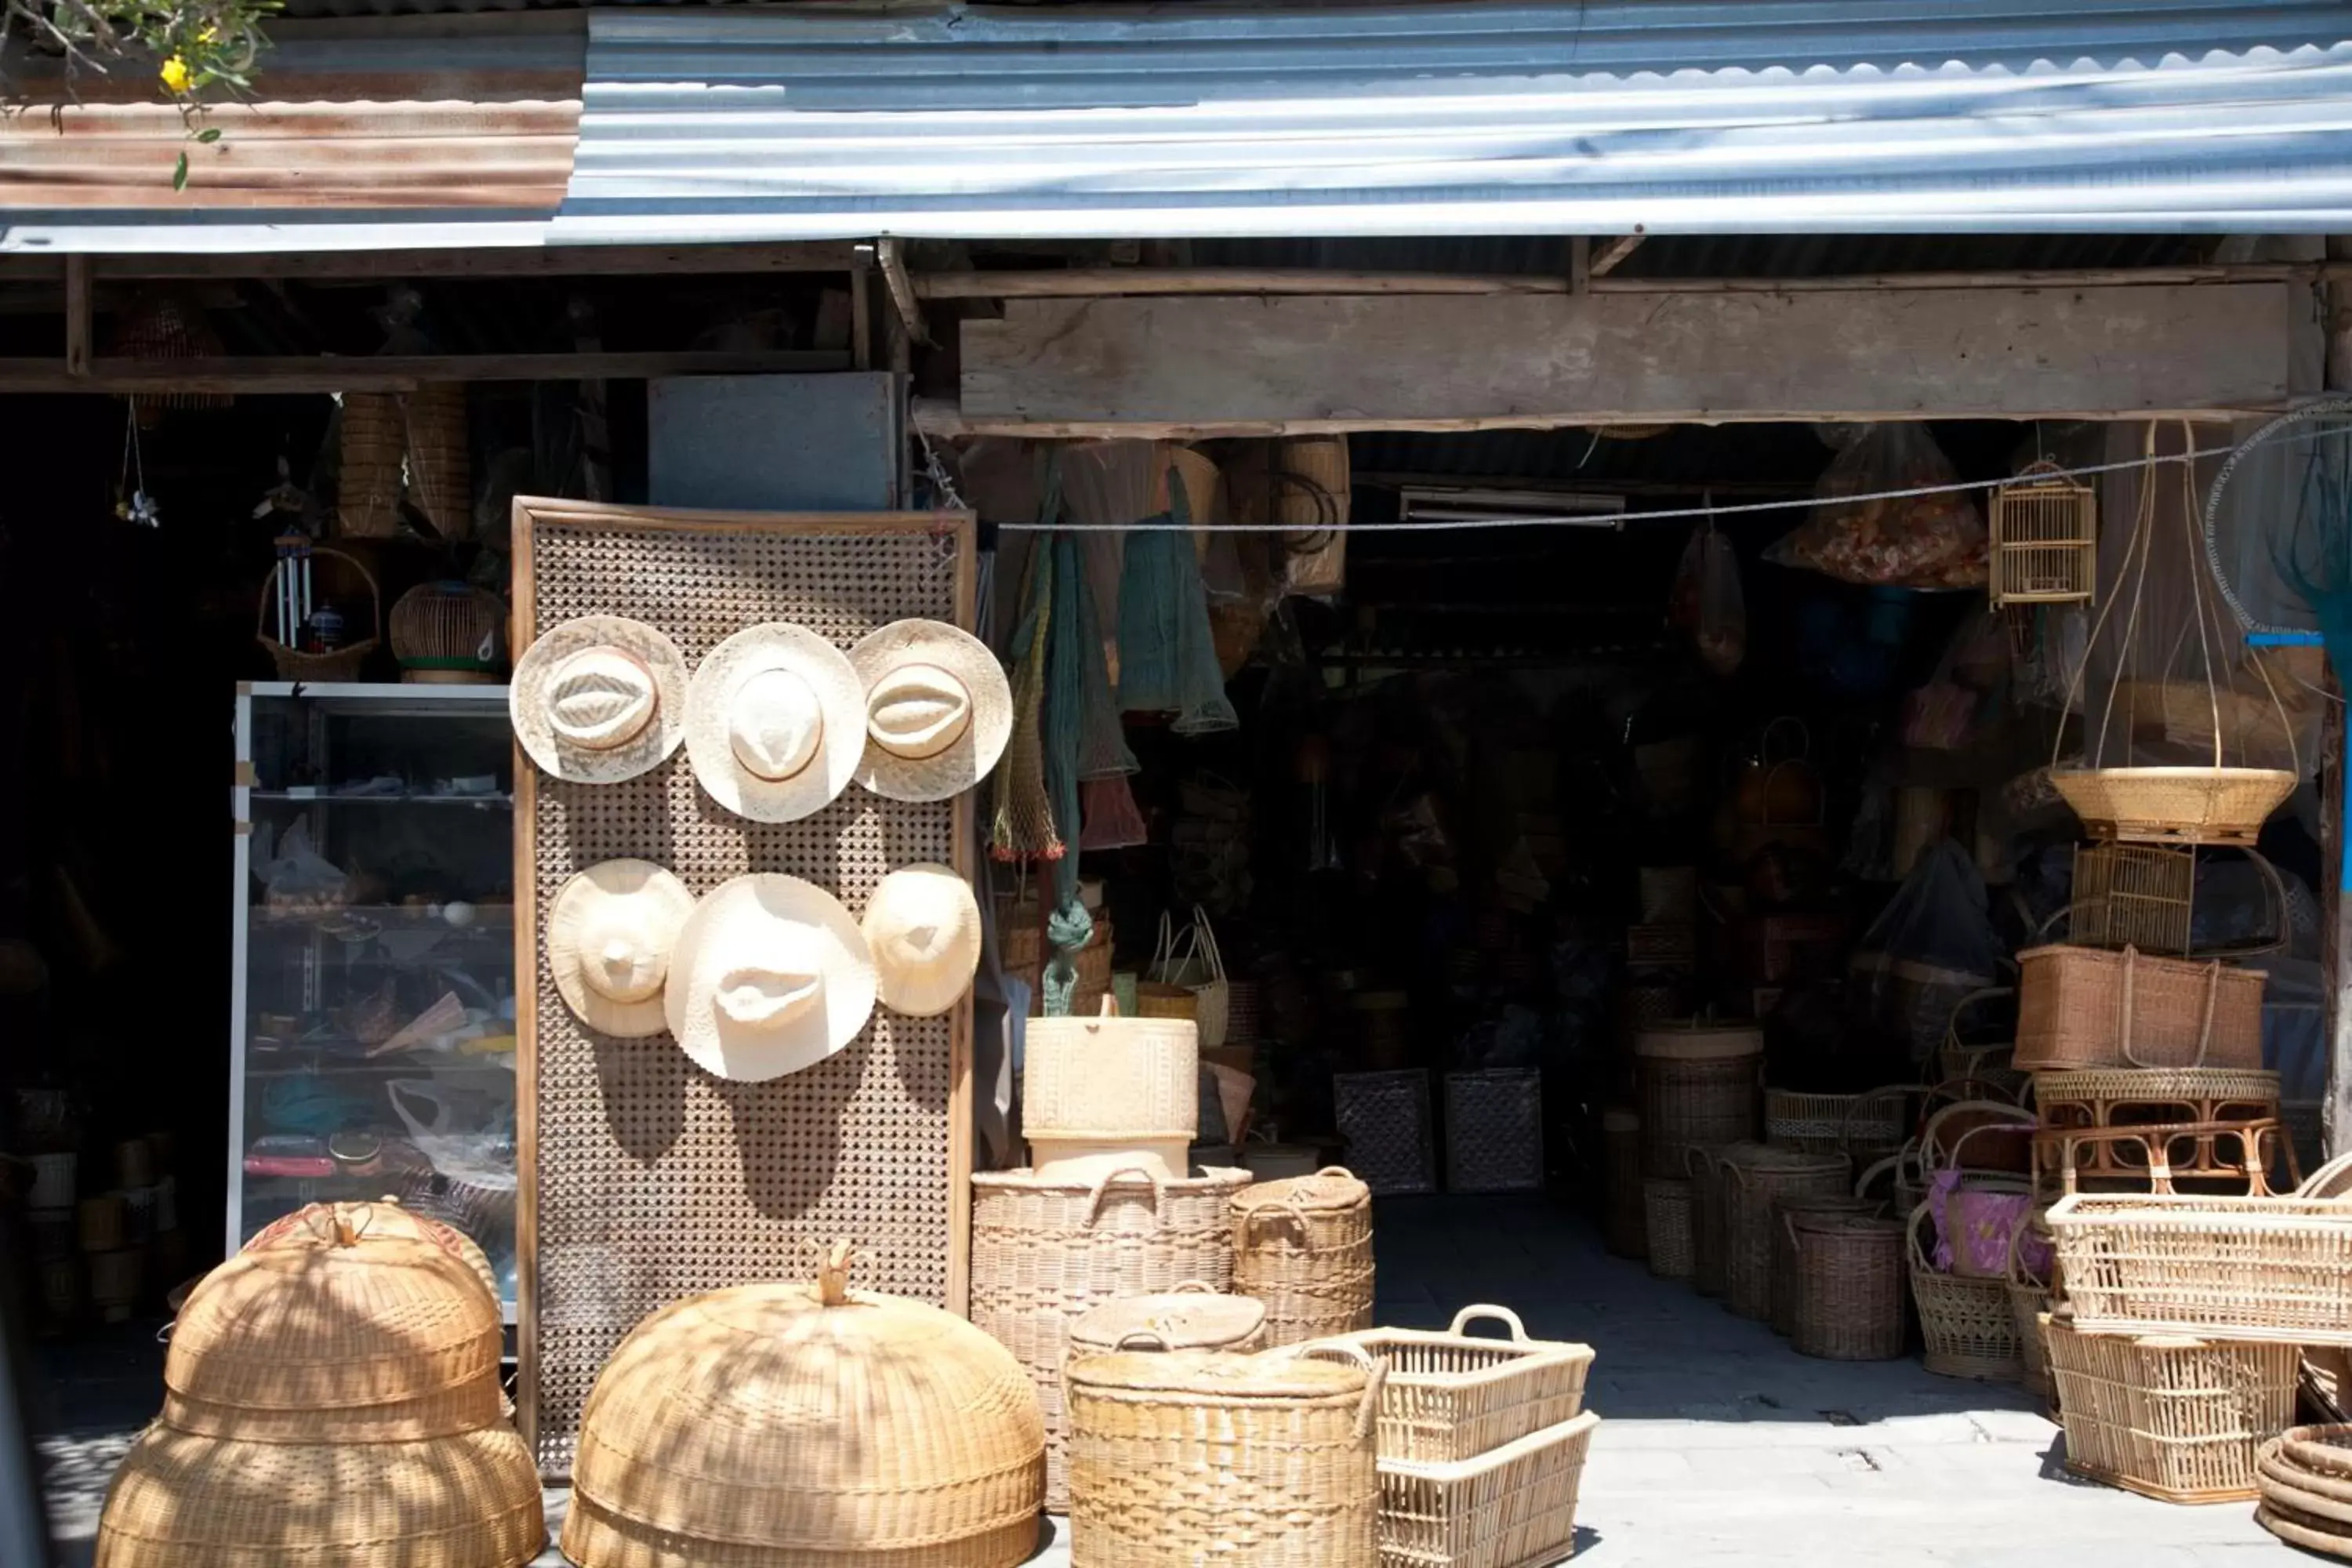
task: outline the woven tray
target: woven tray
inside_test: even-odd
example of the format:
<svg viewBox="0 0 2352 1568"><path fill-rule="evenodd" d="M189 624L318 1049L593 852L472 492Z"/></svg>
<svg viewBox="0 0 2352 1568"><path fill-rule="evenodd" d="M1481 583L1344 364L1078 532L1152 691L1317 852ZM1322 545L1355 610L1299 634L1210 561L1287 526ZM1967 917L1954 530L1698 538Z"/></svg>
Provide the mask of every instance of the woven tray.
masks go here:
<svg viewBox="0 0 2352 1568"><path fill-rule="evenodd" d="M961 1310L966 1303L969 1004L940 1018L911 1019L881 1008L850 1046L815 1067L764 1083L725 1083L699 1071L664 1038L618 1041L590 1033L561 1001L543 959L543 913L566 879L601 859L655 858L699 893L746 871L789 871L835 893L855 916L888 868L923 860L971 868L968 813L954 802L916 805L882 800L854 785L829 807L800 822L770 826L733 817L699 793L682 752L646 774L616 785L567 784L517 767L517 830L529 873L517 878L517 973L533 977L520 988L520 1417L544 1474L567 1474L582 1409L596 1373L638 1320L682 1297L769 1278L824 1240L854 1236L870 1257L871 1288ZM656 512L563 501L516 502L514 598L519 643L563 619L596 612L635 616L662 628L692 660L741 627L772 618L802 623L845 649L880 624L921 616L970 625L974 585L972 524L960 515L858 514L775 519Z"/></svg>

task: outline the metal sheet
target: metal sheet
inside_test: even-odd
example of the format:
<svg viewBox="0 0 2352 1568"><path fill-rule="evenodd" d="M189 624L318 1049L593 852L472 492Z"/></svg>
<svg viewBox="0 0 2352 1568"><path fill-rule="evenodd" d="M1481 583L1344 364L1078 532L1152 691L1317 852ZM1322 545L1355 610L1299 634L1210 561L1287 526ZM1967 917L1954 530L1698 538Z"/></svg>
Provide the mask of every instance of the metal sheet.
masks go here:
<svg viewBox="0 0 2352 1568"><path fill-rule="evenodd" d="M895 507L896 471L901 445L889 373L677 377L648 384L649 495L656 507L760 511L867 511Z"/></svg>
<svg viewBox="0 0 2352 1568"><path fill-rule="evenodd" d="M580 158L555 233L572 240L747 240L894 233L969 238L1719 232L2324 231L2352 226L2352 9L2335 0L2183 0L2159 8L2105 0L2032 8L2013 0L1838 4L1817 0L1251 10L1204 7L594 12Z"/></svg>

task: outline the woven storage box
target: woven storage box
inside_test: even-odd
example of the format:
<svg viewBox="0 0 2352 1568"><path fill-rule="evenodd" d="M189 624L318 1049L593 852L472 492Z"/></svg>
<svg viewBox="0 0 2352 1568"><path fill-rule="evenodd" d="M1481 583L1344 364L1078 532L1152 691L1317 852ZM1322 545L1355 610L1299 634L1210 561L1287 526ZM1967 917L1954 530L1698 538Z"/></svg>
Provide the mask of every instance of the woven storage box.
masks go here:
<svg viewBox="0 0 2352 1568"><path fill-rule="evenodd" d="M2199 767L2150 767L2052 772L2051 784L2079 816L2092 838L2170 845L2221 844L2252 846L2270 815L2293 793L2298 775L2284 770Z"/></svg>
<svg viewBox="0 0 2352 1568"><path fill-rule="evenodd" d="M918 1561L965 1568L1011 1568L1034 1552L1043 1486L1043 1418L1022 1368L1004 1349L962 1320L927 1304L846 1288L848 1245L833 1247L815 1284L759 1283L692 1298L655 1313L628 1335L601 1375L584 1414L562 1551L583 1568L644 1568L656 1563L892 1568Z"/></svg>
<svg viewBox="0 0 2352 1568"><path fill-rule="evenodd" d="M1461 1310L1444 1332L1379 1327L1342 1339L1384 1364L1390 1373L1380 1412L1380 1452L1384 1460L1447 1465L1474 1458L1580 1415L1593 1352L1586 1344L1531 1340L1516 1313L1499 1306L1475 1305ZM1471 1324L1490 1319L1508 1329L1508 1340L1477 1336L1466 1331Z"/></svg>
<svg viewBox="0 0 2352 1568"><path fill-rule="evenodd" d="M1774 1220L1771 1208L1776 1199L1805 1194L1848 1198L1852 1175L1844 1155L1810 1155L1760 1146L1724 1156L1722 1166L1727 1305L1739 1316L1764 1321L1770 1318Z"/></svg>
<svg viewBox="0 0 2352 1568"><path fill-rule="evenodd" d="M1538 1192L1544 1184L1541 1074L1538 1068L1512 1068L1449 1073L1444 1076L1446 1185L1451 1193Z"/></svg>
<svg viewBox="0 0 2352 1568"><path fill-rule="evenodd" d="M1201 1281L1188 1281L1172 1291L1127 1299L1100 1306L1071 1321L1069 1328L1070 1356L1109 1353L1127 1348L1165 1351L1223 1351L1248 1354L1266 1348L1266 1314L1264 1304L1244 1295L1217 1293Z"/></svg>
<svg viewBox="0 0 2352 1568"><path fill-rule="evenodd" d="M1916 1208L1908 1224L1909 1280L1926 1348L1923 1363L1928 1372L1946 1376L1988 1381L2016 1382L2023 1376L2021 1348L2010 1305L2006 1279L1937 1272L1920 1241L1930 1222L1927 1204Z"/></svg>
<svg viewBox="0 0 2352 1568"><path fill-rule="evenodd" d="M1234 1277L1230 1199L1251 1182L1246 1170L1216 1168L1198 1176L1171 1182L1134 1173L1103 1177L1093 1184L1049 1181L1024 1171L973 1174L971 1321L1011 1351L1030 1376L1044 1411L1048 1448L1048 1508L1066 1506L1066 1475L1063 1462L1063 1374L1070 1321L1115 1300L1171 1291L1187 1281L1199 1281L1222 1293L1230 1290Z"/></svg>
<svg viewBox="0 0 2352 1568"><path fill-rule="evenodd" d="M1688 1282L1695 1270L1694 1205L1695 1190L1692 1181L1664 1177L1644 1177L1643 1184L1645 1255L1653 1277Z"/></svg>
<svg viewBox="0 0 2352 1568"><path fill-rule="evenodd" d="M1546 1568L1572 1551L1580 1485L1597 1416L1589 1412L1473 1458L1449 1464L1423 1465L1381 1459L1379 1568Z"/></svg>
<svg viewBox="0 0 2352 1568"><path fill-rule="evenodd" d="M1333 1075L1335 1121L1347 1146L1347 1164L1375 1195L1426 1193L1434 1190L1428 1073L1419 1069Z"/></svg>
<svg viewBox="0 0 2352 1568"><path fill-rule="evenodd" d="M1328 1167L1312 1175L1255 1184L1231 1198L1234 1248L1234 1289L1265 1303L1267 1343L1277 1347L1368 1329L1371 1326L1374 1293L1373 1232L1370 1190L1345 1168Z"/></svg>
<svg viewBox="0 0 2352 1568"><path fill-rule="evenodd" d="M1683 1150L1756 1140L1759 1134L1759 1089L1763 1056L1763 1033L1752 1025L1715 1025L1694 1022L1646 1029L1635 1037L1634 1048L1646 1174L1672 1176L1685 1174Z"/></svg>
<svg viewBox="0 0 2352 1568"><path fill-rule="evenodd" d="M2214 961L2192 962L2069 945L2038 947L2021 953L2020 1017L2012 1062L2020 1068L2262 1068L2261 1017L2265 972L2234 967Z"/></svg>
<svg viewBox="0 0 2352 1568"><path fill-rule="evenodd" d="M1796 1218L1811 1215L1869 1215L1881 1207L1877 1203L1842 1193L1803 1193L1774 1196L1770 1205L1769 1235L1771 1260L1769 1326L1776 1334L1793 1336L1798 1311L1798 1266Z"/></svg>
<svg viewBox="0 0 2352 1568"><path fill-rule="evenodd" d="M1070 1540L1072 1568L1192 1568L1216 1562L1265 1568L1337 1568L1374 1563L1379 1491L1374 1431L1383 1371L1367 1363L1195 1352L1077 1357L1069 1365L1071 1506Z"/></svg>
<svg viewBox="0 0 2352 1568"><path fill-rule="evenodd" d="M1608 1250L1622 1257L1642 1258L1647 1256L1647 1202L1645 1194L1639 1113L1613 1106L1603 1110L1601 1117L1603 1164L1603 1237Z"/></svg>
<svg viewBox="0 0 2352 1568"><path fill-rule="evenodd" d="M2182 1336L2112 1335L2081 1331L2059 1316L2040 1320L2065 1433L2068 1469L2145 1495L2180 1503L2242 1501L2256 1497L2256 1449L2294 1421L2298 1366L2296 1348L2286 1344L2219 1344Z"/></svg>
<svg viewBox="0 0 2352 1568"><path fill-rule="evenodd" d="M1892 1218L1800 1212L1789 1216L1796 1248L1791 1344L1798 1353L1823 1359L1858 1361L1895 1359L1905 1352L1907 1336L1904 1268L1905 1225Z"/></svg>

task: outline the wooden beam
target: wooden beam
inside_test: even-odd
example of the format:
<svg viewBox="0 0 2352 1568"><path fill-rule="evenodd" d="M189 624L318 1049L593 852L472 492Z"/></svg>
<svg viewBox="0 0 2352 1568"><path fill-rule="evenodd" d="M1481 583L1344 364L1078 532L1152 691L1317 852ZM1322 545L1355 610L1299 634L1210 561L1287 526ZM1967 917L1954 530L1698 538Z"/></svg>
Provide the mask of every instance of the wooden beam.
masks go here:
<svg viewBox="0 0 2352 1568"><path fill-rule="evenodd" d="M1606 276L1643 244L1646 237L1643 232L1638 232L1612 238L1591 259L1591 274L1595 279Z"/></svg>
<svg viewBox="0 0 2352 1568"><path fill-rule="evenodd" d="M2352 1148L2352 858L2347 858L2347 791L2352 791L2352 735L2348 735L2345 705L2339 700L2326 704L2316 785L2321 793L2322 959L2329 1059L2322 1117L2325 1151L2332 1155ZM2352 279L2332 279L2323 288L2326 388L2337 395L2352 394ZM2328 237L2325 254L2335 262L2352 260L2352 236ZM2342 683L2331 659L2326 681L2332 695L2343 696Z"/></svg>
<svg viewBox="0 0 2352 1568"><path fill-rule="evenodd" d="M319 281L373 282L397 279L625 276L667 274L844 272L853 268L856 247L851 241L658 247L583 246L349 251L269 254L90 255L86 259L100 280L181 280L212 279L278 279ZM61 260L56 256L0 255L0 280L57 280Z"/></svg>
<svg viewBox="0 0 2352 1568"><path fill-rule="evenodd" d="M1570 241L1569 275L1569 291L1571 296L1580 297L1591 293L1592 276L1591 239L1587 237L1576 235Z"/></svg>
<svg viewBox="0 0 2352 1568"><path fill-rule="evenodd" d="M1393 428L1448 429L1674 421L2201 416L2280 405L2288 395L2291 289L2284 283L2155 289L1886 292L1563 300L1525 296L1412 299L1370 296L1007 301L1003 317L962 322L961 415L973 426L1059 434L1114 426L1129 435L1177 427L1194 435Z"/></svg>
<svg viewBox="0 0 2352 1568"><path fill-rule="evenodd" d="M849 353L822 351L672 352L351 357L230 357L162 361L97 358L83 375L71 374L63 360L0 358L0 394L57 392L118 394L163 391L249 394L412 390L420 385L452 382L633 380L677 375L769 374L845 371L850 368Z"/></svg>
<svg viewBox="0 0 2352 1568"><path fill-rule="evenodd" d="M85 256L68 257L65 270L65 356L67 374L73 377L86 377L90 372L92 351L92 282L89 258Z"/></svg>
<svg viewBox="0 0 2352 1568"><path fill-rule="evenodd" d="M891 302L908 339L913 342L928 345L932 342L924 320L921 307L913 291L898 241L886 236L877 242L877 258Z"/></svg>

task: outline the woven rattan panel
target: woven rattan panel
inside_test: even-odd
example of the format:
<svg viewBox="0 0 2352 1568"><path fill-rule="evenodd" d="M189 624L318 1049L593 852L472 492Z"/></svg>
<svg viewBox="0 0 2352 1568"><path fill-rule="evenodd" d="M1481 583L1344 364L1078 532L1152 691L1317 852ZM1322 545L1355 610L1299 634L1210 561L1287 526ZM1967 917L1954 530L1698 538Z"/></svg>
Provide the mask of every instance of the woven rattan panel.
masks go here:
<svg viewBox="0 0 2352 1568"><path fill-rule="evenodd" d="M537 1459L550 1476L568 1475L582 1410L597 1373L628 1331L650 1311L689 1294L808 1270L815 1241L846 1236L860 1245L859 1285L944 1305L950 1294L951 1019L908 1019L880 1009L856 1042L819 1066L765 1083L726 1083L697 1069L667 1036L619 1040L585 1030L560 999L544 961L544 916L558 888L577 870L612 857L640 857L670 868L698 895L745 871L787 871L832 890L856 915L886 869L911 862L952 862L955 802L918 805L884 800L854 784L828 809L797 823L765 826L733 816L698 790L682 749L654 773L618 785L581 785L536 775L528 830L533 882L536 1049L522 1109L537 1180L522 1359ZM532 635L574 616L601 612L640 618L666 631L692 662L740 628L769 619L804 624L845 648L875 626L906 616L957 620L960 535L952 521L939 529L714 527L689 531L521 508L516 524L528 531L517 602Z"/></svg>

